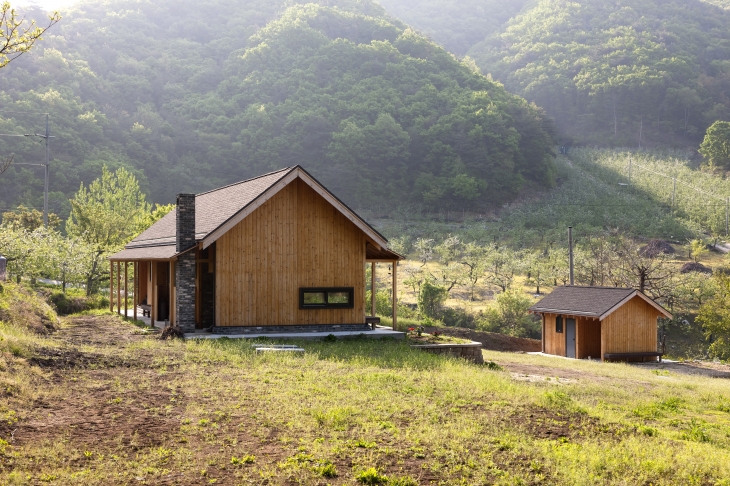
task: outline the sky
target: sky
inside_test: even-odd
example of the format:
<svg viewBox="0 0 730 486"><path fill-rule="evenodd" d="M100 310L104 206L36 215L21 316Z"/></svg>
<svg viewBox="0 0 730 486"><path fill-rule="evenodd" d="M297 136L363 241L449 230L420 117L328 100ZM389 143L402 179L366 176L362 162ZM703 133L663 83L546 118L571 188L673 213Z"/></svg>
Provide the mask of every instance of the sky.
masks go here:
<svg viewBox="0 0 730 486"><path fill-rule="evenodd" d="M10 0L11 6L15 7L19 7L31 5L36 5L40 7L44 8L44 10L51 11L65 8L75 3L77 0Z"/></svg>

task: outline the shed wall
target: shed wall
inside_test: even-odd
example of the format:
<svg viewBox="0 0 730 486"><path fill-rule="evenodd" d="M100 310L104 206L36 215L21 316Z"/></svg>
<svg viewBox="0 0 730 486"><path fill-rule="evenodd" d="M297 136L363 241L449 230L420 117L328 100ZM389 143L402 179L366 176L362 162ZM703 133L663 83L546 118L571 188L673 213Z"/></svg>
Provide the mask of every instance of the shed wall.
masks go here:
<svg viewBox="0 0 730 486"><path fill-rule="evenodd" d="M556 333L556 314L544 314L545 318L545 332L543 336L544 346L544 353L561 356L566 356L565 339L565 322L563 322L563 333Z"/></svg>
<svg viewBox="0 0 730 486"><path fill-rule="evenodd" d="M657 320L660 315L656 309L637 296L612 313L602 321L601 332L601 356L607 353L648 352L657 352Z"/></svg>
<svg viewBox="0 0 730 486"><path fill-rule="evenodd" d="M296 179L216 241L216 326L248 326L364 323L364 288L365 234L305 183ZM299 287L354 287L354 309L299 309Z"/></svg>
<svg viewBox="0 0 730 486"><path fill-rule="evenodd" d="M576 332L577 336L576 349L576 358L599 358L601 354L601 324L599 320L585 317L578 317L576 320Z"/></svg>

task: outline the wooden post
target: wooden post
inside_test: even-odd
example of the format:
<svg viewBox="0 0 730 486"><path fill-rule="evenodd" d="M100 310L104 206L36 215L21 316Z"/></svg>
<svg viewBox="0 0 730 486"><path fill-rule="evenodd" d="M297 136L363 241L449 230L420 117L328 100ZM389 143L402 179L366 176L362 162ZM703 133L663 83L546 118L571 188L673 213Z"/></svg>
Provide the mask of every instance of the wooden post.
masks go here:
<svg viewBox="0 0 730 486"><path fill-rule="evenodd" d="M173 284L174 280L174 263L172 260L168 262L168 272L169 276L168 281L168 317L170 325L174 325L174 317L175 319L174 311L175 307L174 294Z"/></svg>
<svg viewBox="0 0 730 486"><path fill-rule="evenodd" d="M393 261L392 274L393 281L392 286L393 298L392 296L393 310L392 318L393 326L393 330L397 330L397 261Z"/></svg>
<svg viewBox="0 0 730 486"><path fill-rule="evenodd" d="M137 313L137 309L139 286L139 282L138 278L139 272L139 262L133 262L133 273L134 271L133 280L133 290L134 294L133 301L133 317L136 322L138 316Z"/></svg>
<svg viewBox="0 0 730 486"><path fill-rule="evenodd" d="M371 316L376 316L376 262L371 262Z"/></svg>
<svg viewBox="0 0 730 486"><path fill-rule="evenodd" d="M114 262L110 260L110 267L109 286L109 290L110 312L113 312L113 274Z"/></svg>
<svg viewBox="0 0 730 486"><path fill-rule="evenodd" d="M151 306L150 315L152 327L154 328L157 315L157 295L158 297L157 288L157 261L150 261L150 274L151 278L150 282L151 288L150 293L152 302L150 304Z"/></svg>
<svg viewBox="0 0 730 486"><path fill-rule="evenodd" d="M125 312L124 317L127 318L128 316L128 300L129 296L128 287L128 263L130 262L125 261L124 264L124 301L124 308Z"/></svg>
<svg viewBox="0 0 730 486"><path fill-rule="evenodd" d="M117 262L117 315L122 311L122 274L121 269L119 266L121 262Z"/></svg>

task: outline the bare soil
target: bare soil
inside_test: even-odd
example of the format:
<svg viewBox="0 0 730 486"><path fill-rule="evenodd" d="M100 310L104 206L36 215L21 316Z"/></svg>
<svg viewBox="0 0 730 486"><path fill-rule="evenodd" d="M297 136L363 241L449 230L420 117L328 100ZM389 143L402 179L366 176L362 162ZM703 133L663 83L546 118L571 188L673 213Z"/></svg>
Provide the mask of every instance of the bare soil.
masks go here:
<svg viewBox="0 0 730 486"><path fill-rule="evenodd" d="M441 332L445 335L466 339L482 343L482 348L488 350L504 352L538 352L542 349L540 340L513 337L506 335L463 328L447 327L426 327L426 332L431 333L435 331Z"/></svg>

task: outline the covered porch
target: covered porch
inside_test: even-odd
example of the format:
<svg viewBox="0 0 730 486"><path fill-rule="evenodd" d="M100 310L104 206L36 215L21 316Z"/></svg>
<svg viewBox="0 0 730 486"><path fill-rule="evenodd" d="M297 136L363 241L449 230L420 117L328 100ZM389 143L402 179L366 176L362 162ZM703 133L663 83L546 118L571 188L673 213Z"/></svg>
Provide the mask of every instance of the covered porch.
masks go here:
<svg viewBox="0 0 730 486"><path fill-rule="evenodd" d="M373 320L376 316L377 275L377 263L389 264L390 268L392 301L392 329L397 331L397 297L397 274L398 262L404 259L404 257L389 249L385 248L380 248L368 243L366 246L366 265L370 265L371 272L370 287L371 291L370 314L366 316L366 320Z"/></svg>
<svg viewBox="0 0 730 486"><path fill-rule="evenodd" d="M141 320L147 324L162 327L171 322L175 322L175 271L176 257L175 246L126 249L110 257L110 310L119 314L135 320Z"/></svg>

